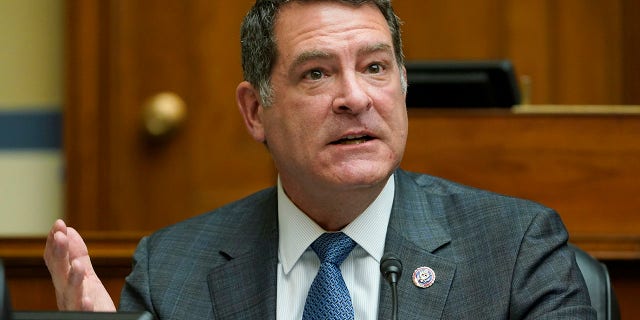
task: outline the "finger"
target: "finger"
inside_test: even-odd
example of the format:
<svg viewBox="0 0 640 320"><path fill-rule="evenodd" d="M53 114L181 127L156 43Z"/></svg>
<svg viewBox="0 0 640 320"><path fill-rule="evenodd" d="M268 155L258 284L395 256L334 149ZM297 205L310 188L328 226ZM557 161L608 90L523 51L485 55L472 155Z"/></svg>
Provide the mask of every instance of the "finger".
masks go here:
<svg viewBox="0 0 640 320"><path fill-rule="evenodd" d="M85 266L81 261L77 260L72 260L71 264L71 268L69 272L68 283L70 286L78 288L82 288L82 284L85 277Z"/></svg>
<svg viewBox="0 0 640 320"><path fill-rule="evenodd" d="M116 311L115 306L110 296L98 278L87 276L86 264L77 259L72 262L72 271L70 272L69 283L67 293L67 302L68 300L67 310L72 310L112 312Z"/></svg>
<svg viewBox="0 0 640 320"><path fill-rule="evenodd" d="M83 311L98 311L100 310L95 310L94 305L94 304L91 298L87 296L86 296L82 298L81 309Z"/></svg>
<svg viewBox="0 0 640 320"><path fill-rule="evenodd" d="M83 239L77 231L73 227L67 227L68 248L68 252L70 261L79 260L83 264L85 272L88 274L94 274L93 269L88 252L88 249Z"/></svg>
<svg viewBox="0 0 640 320"><path fill-rule="evenodd" d="M62 244L58 241L62 238L56 236L56 234L61 234L66 237L67 232L67 228L63 220L58 219L53 225L49 233L48 234L46 243L45 247L44 256L45 262L49 263L53 257L59 256L60 250L59 244Z"/></svg>
<svg viewBox="0 0 640 320"><path fill-rule="evenodd" d="M51 236L48 242L48 246L45 250L45 263L50 273L54 285L57 291L63 291L66 285L69 271L71 267L68 256L68 242L66 234L61 231L54 231L54 232Z"/></svg>
<svg viewBox="0 0 640 320"><path fill-rule="evenodd" d="M54 236L54 243L53 253L46 263L54 283L58 287L64 286L64 284L67 280L71 266L68 253L68 241L66 235L58 231Z"/></svg>
<svg viewBox="0 0 640 320"><path fill-rule="evenodd" d="M56 301L58 309L64 310L64 298L63 294L65 289L69 270L71 268L66 251L66 234L67 230L64 221L57 219L54 223L47 237L43 258L51 276L53 284L55 289Z"/></svg>
<svg viewBox="0 0 640 320"><path fill-rule="evenodd" d="M73 260L71 263L71 267L68 274L68 278L62 294L63 310L81 310L83 304L84 290L83 283L85 270L83 264L77 260Z"/></svg>
<svg viewBox="0 0 640 320"><path fill-rule="evenodd" d="M69 248L70 258L73 260L79 257L88 255L88 250L86 245L84 241L80 235L75 229L71 227L67 227L67 231L66 233L69 240Z"/></svg>

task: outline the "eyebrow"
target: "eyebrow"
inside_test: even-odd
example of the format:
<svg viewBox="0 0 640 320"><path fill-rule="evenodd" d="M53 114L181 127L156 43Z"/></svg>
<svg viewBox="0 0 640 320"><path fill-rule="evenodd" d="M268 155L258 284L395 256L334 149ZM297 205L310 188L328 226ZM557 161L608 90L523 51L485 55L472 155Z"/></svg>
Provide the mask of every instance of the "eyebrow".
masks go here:
<svg viewBox="0 0 640 320"><path fill-rule="evenodd" d="M294 70L301 65L309 61L320 59L329 59L336 55L327 51L315 50L311 50L303 52L295 58L289 70ZM365 56L365 55L377 52L387 52L393 54L392 46L386 43L381 42L370 45L368 45L358 50L357 55L360 56Z"/></svg>
<svg viewBox="0 0 640 320"><path fill-rule="evenodd" d="M289 70L295 70L301 65L309 61L320 59L328 59L334 55L325 51L319 50L309 50L302 53L296 57L291 66Z"/></svg>
<svg viewBox="0 0 640 320"><path fill-rule="evenodd" d="M365 47L358 50L358 56L362 56L373 53L380 52L385 52L393 54L393 50L391 45L384 43L380 42L380 43L373 44Z"/></svg>

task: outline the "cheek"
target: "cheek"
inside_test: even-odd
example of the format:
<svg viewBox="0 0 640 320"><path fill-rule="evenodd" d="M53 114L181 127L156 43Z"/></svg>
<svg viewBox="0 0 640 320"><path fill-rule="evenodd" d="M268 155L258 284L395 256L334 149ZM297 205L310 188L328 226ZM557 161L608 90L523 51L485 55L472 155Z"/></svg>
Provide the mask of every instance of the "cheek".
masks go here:
<svg viewBox="0 0 640 320"><path fill-rule="evenodd" d="M382 105L385 106L378 110L387 128L387 134L389 134L391 144L393 149L397 152L402 152L405 146L408 133L408 115L404 103L396 99L390 99L387 101L381 101Z"/></svg>
<svg viewBox="0 0 640 320"><path fill-rule="evenodd" d="M317 127L326 119L331 110L330 102L331 98L327 95L315 95L311 96L305 95L292 96L290 100L284 101L283 106L286 106L281 115L283 124L284 122L293 129L308 135L314 135L313 131L318 129Z"/></svg>
<svg viewBox="0 0 640 320"><path fill-rule="evenodd" d="M379 100L378 103L379 108L378 109L380 114L385 120L390 127L395 130L401 130L406 131L408 123L408 116L404 100L401 100L401 98L394 95L386 95L387 98Z"/></svg>
<svg viewBox="0 0 640 320"><path fill-rule="evenodd" d="M290 152L292 148L300 149L297 146L309 139L309 135L313 135L315 125L312 118L307 117L307 112L301 109L297 106L286 104L287 110L273 110L267 117L265 128L266 138L271 148L276 148L282 153ZM285 105L285 104L277 106L280 107Z"/></svg>

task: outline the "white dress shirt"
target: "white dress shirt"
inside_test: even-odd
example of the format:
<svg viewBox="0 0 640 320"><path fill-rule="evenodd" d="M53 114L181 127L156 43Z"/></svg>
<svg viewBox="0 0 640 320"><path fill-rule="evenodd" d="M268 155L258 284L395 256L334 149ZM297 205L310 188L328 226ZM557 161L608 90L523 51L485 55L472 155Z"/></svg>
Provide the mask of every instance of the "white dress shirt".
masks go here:
<svg viewBox="0 0 640 320"><path fill-rule="evenodd" d="M278 204L279 238L277 286L277 320L293 319L300 320L302 316L308 291L319 269L320 260L310 246L325 231L293 204L287 196L278 181ZM357 242L356 246L340 267L347 287L351 295L356 320L377 319L380 282L381 278L379 268L380 260L384 252L385 240L395 189L393 174L380 194L363 213L341 231Z"/></svg>

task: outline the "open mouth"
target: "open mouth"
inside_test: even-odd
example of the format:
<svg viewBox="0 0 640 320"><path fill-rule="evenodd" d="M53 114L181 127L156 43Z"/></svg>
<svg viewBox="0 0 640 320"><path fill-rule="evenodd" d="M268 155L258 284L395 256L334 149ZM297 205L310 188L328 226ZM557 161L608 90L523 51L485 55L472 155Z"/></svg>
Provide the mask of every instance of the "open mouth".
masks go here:
<svg viewBox="0 0 640 320"><path fill-rule="evenodd" d="M373 139L373 137L366 135L358 135L356 136L346 136L346 137L336 141L335 141L330 144L337 145L344 145L359 144L364 143Z"/></svg>

